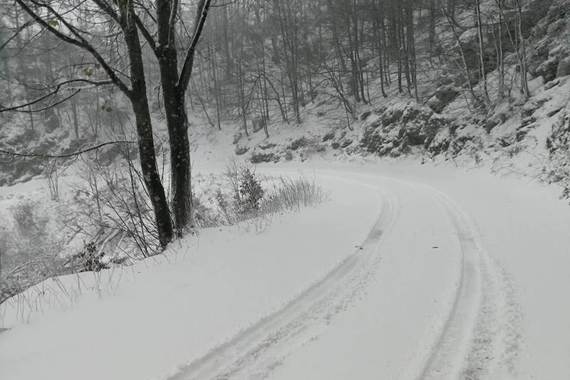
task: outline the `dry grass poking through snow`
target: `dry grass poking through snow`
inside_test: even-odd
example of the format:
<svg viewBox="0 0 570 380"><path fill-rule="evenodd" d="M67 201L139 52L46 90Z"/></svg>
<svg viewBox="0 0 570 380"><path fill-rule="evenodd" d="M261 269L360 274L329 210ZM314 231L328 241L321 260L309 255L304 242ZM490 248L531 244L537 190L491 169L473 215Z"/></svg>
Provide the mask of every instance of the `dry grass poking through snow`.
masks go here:
<svg viewBox="0 0 570 380"><path fill-rule="evenodd" d="M262 213L274 214L286 211L299 211L304 207L310 207L321 203L326 200L327 196L323 190L316 182L307 180L306 178L290 178L280 177L274 187L273 191L268 194L262 202L260 206Z"/></svg>

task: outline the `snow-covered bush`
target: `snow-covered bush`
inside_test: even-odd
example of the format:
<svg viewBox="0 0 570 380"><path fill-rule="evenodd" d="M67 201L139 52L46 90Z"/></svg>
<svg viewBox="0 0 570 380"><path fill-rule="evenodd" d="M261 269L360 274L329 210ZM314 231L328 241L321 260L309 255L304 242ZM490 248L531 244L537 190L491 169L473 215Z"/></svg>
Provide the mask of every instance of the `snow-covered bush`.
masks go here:
<svg viewBox="0 0 570 380"><path fill-rule="evenodd" d="M228 193L222 189L218 189L216 196L216 202L219 209L229 224L232 224L238 220L249 217L259 211L260 202L265 194L260 180L256 175L252 168L233 162L227 166L224 174L229 186L230 200L224 195Z"/></svg>
<svg viewBox="0 0 570 380"><path fill-rule="evenodd" d="M249 168L244 168L241 172L239 178L239 187L238 192L234 194L237 210L241 214L249 214L258 212L260 208L260 203L265 193L258 178L256 176L254 172Z"/></svg>
<svg viewBox="0 0 570 380"><path fill-rule="evenodd" d="M66 263L66 268L71 272L83 272L87 271L98 272L104 269L109 269L109 263L104 261L104 257L105 253L101 250L98 250L95 243L91 242L85 245L84 249L77 254L72 256Z"/></svg>

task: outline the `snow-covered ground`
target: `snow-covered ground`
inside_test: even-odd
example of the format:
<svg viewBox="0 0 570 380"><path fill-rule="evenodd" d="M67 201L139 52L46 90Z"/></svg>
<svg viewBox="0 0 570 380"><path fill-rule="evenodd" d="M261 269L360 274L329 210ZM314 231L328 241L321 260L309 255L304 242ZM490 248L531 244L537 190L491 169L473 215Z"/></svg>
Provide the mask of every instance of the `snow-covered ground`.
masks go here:
<svg viewBox="0 0 570 380"><path fill-rule="evenodd" d="M356 248L379 213L381 202L376 192L365 186L358 187L358 200L353 197L355 185L337 180L322 180L322 186L331 189L330 201L319 207L306 209L301 213L285 215L270 222L264 220L241 224L236 227L204 231L198 238L192 237L174 244L163 258L144 262L128 269L49 280L1 307L2 327L13 327L0 336L0 366L3 379L47 378L56 379L120 379L161 378L176 371L178 366L202 355L260 318L276 310L321 278Z"/></svg>
<svg viewBox="0 0 570 380"><path fill-rule="evenodd" d="M570 210L553 189L523 180L493 177L484 170L465 171L454 167L421 165L402 161L390 163L336 163L315 161L311 163L267 166L259 172L313 176L330 192L330 200L317 208L279 217L269 224L259 223L203 232L200 237L174 244L162 260L143 262L125 271L106 273L101 278L85 275L42 284L31 297L2 307L3 326L12 328L0 334L0 374L3 379L216 379L343 379L350 378L367 379L570 379L570 305L563 292L570 287ZM46 291L45 303L39 302L41 288ZM14 313L27 316L24 324ZM68 294L57 290L61 284Z"/></svg>

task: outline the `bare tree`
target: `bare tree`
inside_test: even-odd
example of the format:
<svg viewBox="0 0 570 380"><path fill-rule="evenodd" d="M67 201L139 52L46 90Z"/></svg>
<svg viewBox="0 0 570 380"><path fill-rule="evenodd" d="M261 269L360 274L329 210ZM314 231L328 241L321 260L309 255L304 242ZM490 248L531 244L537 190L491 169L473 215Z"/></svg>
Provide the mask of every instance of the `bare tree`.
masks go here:
<svg viewBox="0 0 570 380"><path fill-rule="evenodd" d="M139 146L139 156L143 176L153 207L161 245L166 246L173 238L175 231L179 236L191 220L191 177L188 123L185 107L186 91L192 74L197 46L201 36L211 2L210 0L199 0L195 10L195 24L185 49L180 48L175 38L181 18L181 4L176 0L158 0L153 4L149 1L142 2L97 0L71 2L65 6L55 7L53 0L16 0L19 6L41 27L62 41L86 52L94 59L115 87L121 91L130 102L135 117ZM163 185L157 169L152 122L147 94L148 90L145 69L144 49L141 37L157 58L170 142L172 191L173 225ZM106 57L90 32L83 30L77 21L77 13L82 11L89 12L95 15L95 19L116 27L123 40L123 46L126 51L125 61L129 71L127 79L123 74L120 67L114 66L114 61ZM182 55L182 65L177 61Z"/></svg>

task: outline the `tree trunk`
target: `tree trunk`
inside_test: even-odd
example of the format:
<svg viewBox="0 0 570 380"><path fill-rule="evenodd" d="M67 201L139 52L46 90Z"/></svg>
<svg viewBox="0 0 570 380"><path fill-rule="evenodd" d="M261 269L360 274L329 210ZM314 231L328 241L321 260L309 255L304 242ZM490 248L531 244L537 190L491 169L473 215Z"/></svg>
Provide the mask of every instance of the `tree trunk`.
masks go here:
<svg viewBox="0 0 570 380"><path fill-rule="evenodd" d="M527 62L526 53L526 42L522 30L522 8L520 0L515 0L517 11L517 31L519 43L520 53L518 54L520 63L521 85L521 93L523 94L525 102L530 96L530 90L528 84Z"/></svg>
<svg viewBox="0 0 570 380"><path fill-rule="evenodd" d="M475 7L477 26L479 46L479 64L480 78L483 82L484 98L486 107L489 107L490 103L490 98L488 90L487 81L485 62L483 30L481 12L480 4L480 0L475 0Z"/></svg>
<svg viewBox="0 0 570 380"><path fill-rule="evenodd" d="M165 248L173 238L173 229L166 197L157 167L154 140L151 119L146 90L146 83L141 46L135 22L133 4L129 3L121 8L124 27L124 37L128 50L132 88L129 96L135 116L141 166L145 185L149 193L150 200L153 206L160 245Z"/></svg>
<svg viewBox="0 0 570 380"><path fill-rule="evenodd" d="M190 145L188 135L188 124L185 106L185 90L179 89L178 84L180 79L174 29L171 19L173 10L171 2L157 2L158 39L157 55L160 71L162 92L165 110L170 146L171 188L172 211L174 218L176 236L181 237L184 231L190 224L192 217L191 177Z"/></svg>

